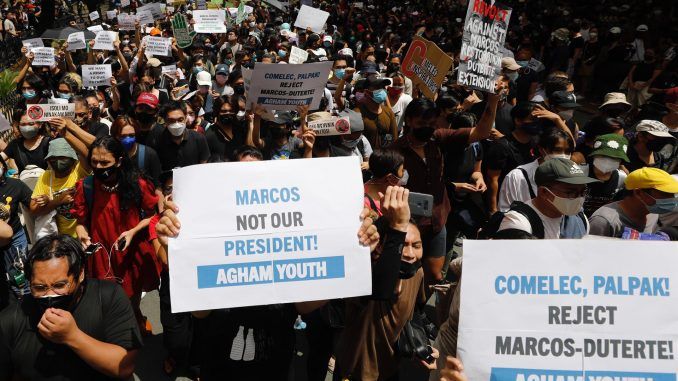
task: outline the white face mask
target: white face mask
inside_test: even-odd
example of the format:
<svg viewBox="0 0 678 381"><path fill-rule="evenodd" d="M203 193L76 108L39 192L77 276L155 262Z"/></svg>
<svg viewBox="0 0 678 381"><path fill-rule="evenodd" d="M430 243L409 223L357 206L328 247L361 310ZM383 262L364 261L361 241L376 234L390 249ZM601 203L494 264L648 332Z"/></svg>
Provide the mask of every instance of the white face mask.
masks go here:
<svg viewBox="0 0 678 381"><path fill-rule="evenodd" d="M177 122L171 124L167 126L167 128L172 136L177 137L181 136L184 132L186 128L186 123Z"/></svg>
<svg viewBox="0 0 678 381"><path fill-rule="evenodd" d="M584 197L580 197L572 199L564 198L557 196L550 190L548 188L544 188L554 197L554 200L550 202L558 211L564 215L571 216L575 215L580 212L584 204L585 199Z"/></svg>
<svg viewBox="0 0 678 381"><path fill-rule="evenodd" d="M559 158L564 159L570 160L571 159L571 155L569 154L548 154L544 155L544 157L545 162L547 160Z"/></svg>
<svg viewBox="0 0 678 381"><path fill-rule="evenodd" d="M398 184L398 185L402 187L406 186L409 178L409 174L407 170L404 170L403 176L399 179Z"/></svg>
<svg viewBox="0 0 678 381"><path fill-rule="evenodd" d="M574 110L573 109L571 110L567 110L559 112L558 115L565 121L572 119L572 118L574 114Z"/></svg>
<svg viewBox="0 0 678 381"><path fill-rule="evenodd" d="M604 156L596 156L593 161L594 167L604 173L609 173L619 168L621 161L620 159L616 159Z"/></svg>

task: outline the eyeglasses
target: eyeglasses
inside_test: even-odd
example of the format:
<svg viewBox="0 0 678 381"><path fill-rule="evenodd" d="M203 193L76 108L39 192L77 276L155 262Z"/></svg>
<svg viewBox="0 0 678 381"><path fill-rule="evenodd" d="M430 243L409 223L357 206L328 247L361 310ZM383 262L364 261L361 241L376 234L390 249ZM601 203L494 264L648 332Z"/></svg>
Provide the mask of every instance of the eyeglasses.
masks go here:
<svg viewBox="0 0 678 381"><path fill-rule="evenodd" d="M51 290L55 292L56 294L61 295L65 295L68 291L69 286L71 285L71 281L61 281L57 282L50 286L38 284L30 285L30 288L33 293L37 295L44 295Z"/></svg>

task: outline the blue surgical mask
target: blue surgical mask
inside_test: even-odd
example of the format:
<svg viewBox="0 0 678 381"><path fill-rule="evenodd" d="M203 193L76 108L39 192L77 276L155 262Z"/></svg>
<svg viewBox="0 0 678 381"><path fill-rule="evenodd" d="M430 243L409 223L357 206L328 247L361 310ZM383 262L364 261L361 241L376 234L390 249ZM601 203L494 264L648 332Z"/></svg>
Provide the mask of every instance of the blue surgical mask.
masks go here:
<svg viewBox="0 0 678 381"><path fill-rule="evenodd" d="M517 72L510 72L506 73L506 75L510 80L510 81L514 82L518 79L519 75L519 73Z"/></svg>
<svg viewBox="0 0 678 381"><path fill-rule="evenodd" d="M380 90L373 91L372 94L372 100L376 103L380 104L385 102L387 98L387 93L385 89L378 89Z"/></svg>
<svg viewBox="0 0 678 381"><path fill-rule="evenodd" d="M655 199L655 205L647 205L648 211L653 214L665 214L673 212L678 211L678 198L674 197L675 198L659 199Z"/></svg>
<svg viewBox="0 0 678 381"><path fill-rule="evenodd" d="M22 96L26 99L32 99L36 97L36 95L37 95L35 90L29 90L24 92L23 91Z"/></svg>
<svg viewBox="0 0 678 381"><path fill-rule="evenodd" d="M525 67L528 66L529 62L530 61L517 61L517 64L521 66L521 67Z"/></svg>
<svg viewBox="0 0 678 381"><path fill-rule="evenodd" d="M342 79L344 78L345 74L345 69L341 68L343 69L335 69L334 72L334 76L341 80Z"/></svg>
<svg viewBox="0 0 678 381"><path fill-rule="evenodd" d="M65 93L57 92L57 97L63 99L69 99L72 95L69 93Z"/></svg>
<svg viewBox="0 0 678 381"><path fill-rule="evenodd" d="M278 51L278 56L282 58L285 58L287 54L286 50L282 49Z"/></svg>
<svg viewBox="0 0 678 381"><path fill-rule="evenodd" d="M203 71L205 69L202 67L194 67L193 72L195 74L197 74Z"/></svg>
<svg viewBox="0 0 678 381"><path fill-rule="evenodd" d="M128 136L121 139L121 143L126 151L130 151L133 148L136 141L135 137L129 136Z"/></svg>

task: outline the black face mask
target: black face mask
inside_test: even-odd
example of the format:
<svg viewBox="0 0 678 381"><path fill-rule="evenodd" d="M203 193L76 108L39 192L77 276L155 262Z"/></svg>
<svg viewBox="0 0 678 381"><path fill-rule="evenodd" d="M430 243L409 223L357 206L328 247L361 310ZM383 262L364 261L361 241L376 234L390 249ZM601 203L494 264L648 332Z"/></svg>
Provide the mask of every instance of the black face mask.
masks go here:
<svg viewBox="0 0 678 381"><path fill-rule="evenodd" d="M155 114L150 114L143 112L139 112L135 113L136 118L140 123L144 124L148 124L152 123L155 119L156 118Z"/></svg>
<svg viewBox="0 0 678 381"><path fill-rule="evenodd" d="M656 139L658 140L647 141L646 146L649 150L653 152L657 152L661 151L664 146L668 144L667 140L661 139Z"/></svg>
<svg viewBox="0 0 678 381"><path fill-rule="evenodd" d="M224 126L229 125L233 126L236 124L237 120L237 116L233 114L228 114L230 115L220 115L218 116L218 120L219 124Z"/></svg>
<svg viewBox="0 0 678 381"><path fill-rule="evenodd" d="M412 263L406 262L401 260L400 264L399 277L401 279L409 279L413 277L421 266L421 262L418 260Z"/></svg>
<svg viewBox="0 0 678 381"><path fill-rule="evenodd" d="M390 73L394 73L399 71L401 66L400 64L394 64L392 63L388 65L387 70Z"/></svg>
<svg viewBox="0 0 678 381"><path fill-rule="evenodd" d="M434 133L435 129L432 127L420 127L422 128L417 128L412 130L413 135L418 141L422 142L426 142L430 141Z"/></svg>
<svg viewBox="0 0 678 381"><path fill-rule="evenodd" d="M287 129L283 127L284 128L279 127L275 126L277 127L270 127L269 130L272 138L275 139L279 139L287 136L289 134L288 133Z"/></svg>
<svg viewBox="0 0 678 381"><path fill-rule="evenodd" d="M245 94L245 90L244 85L235 85L233 88L235 94L238 95L243 95Z"/></svg>
<svg viewBox="0 0 678 381"><path fill-rule="evenodd" d="M74 294L70 294L66 295L54 295L34 298L38 305L43 311L49 308L55 308L65 310L69 310L73 302L74 298Z"/></svg>
<svg viewBox="0 0 678 381"><path fill-rule="evenodd" d="M119 168L115 166L110 166L112 167L100 168L93 168L93 173L95 177L96 178L101 181L107 182L115 176L116 176L119 169Z"/></svg>

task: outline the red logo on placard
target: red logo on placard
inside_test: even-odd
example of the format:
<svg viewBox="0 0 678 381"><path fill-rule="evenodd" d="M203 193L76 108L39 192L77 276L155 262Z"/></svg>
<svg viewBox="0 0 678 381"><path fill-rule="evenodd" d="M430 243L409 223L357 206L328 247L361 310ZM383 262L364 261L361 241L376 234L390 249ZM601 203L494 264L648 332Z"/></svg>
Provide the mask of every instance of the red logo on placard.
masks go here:
<svg viewBox="0 0 678 381"><path fill-rule="evenodd" d="M350 123L348 120L339 118L335 123L335 126L336 130L340 133L345 133L349 131L350 129Z"/></svg>
<svg viewBox="0 0 678 381"><path fill-rule="evenodd" d="M29 107L27 111L27 114L30 119L35 120L41 119L43 116L43 110L40 106L34 105L30 107Z"/></svg>

